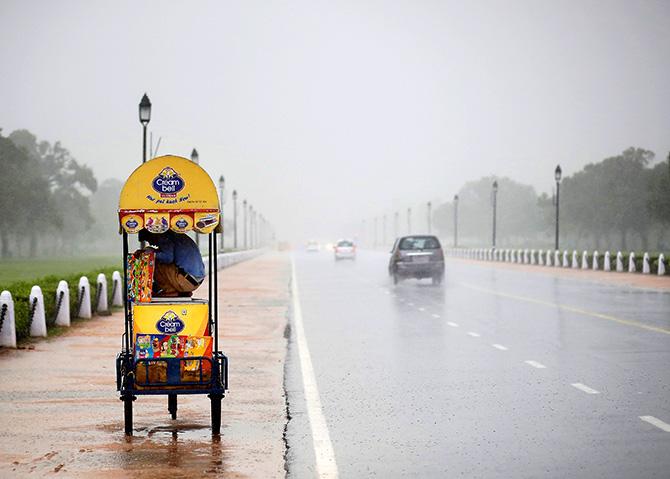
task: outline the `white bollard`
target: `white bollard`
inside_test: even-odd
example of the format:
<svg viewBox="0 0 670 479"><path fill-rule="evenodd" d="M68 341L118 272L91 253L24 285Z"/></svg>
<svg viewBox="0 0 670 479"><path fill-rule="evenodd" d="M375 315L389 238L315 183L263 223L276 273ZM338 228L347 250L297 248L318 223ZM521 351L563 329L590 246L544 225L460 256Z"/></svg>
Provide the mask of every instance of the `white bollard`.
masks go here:
<svg viewBox="0 0 670 479"><path fill-rule="evenodd" d="M588 254L586 250L584 252L583 250L582 257L581 268L584 269L589 269L588 262Z"/></svg>
<svg viewBox="0 0 670 479"><path fill-rule="evenodd" d="M70 300L68 283L62 279L58 285L56 292L56 300L57 312L55 322L56 325L70 327ZM59 297L60 301L60 307L59 304Z"/></svg>
<svg viewBox="0 0 670 479"><path fill-rule="evenodd" d="M608 271L607 272L611 271L611 256L609 251L606 251L604 258L604 262L603 267L604 271Z"/></svg>
<svg viewBox="0 0 670 479"><path fill-rule="evenodd" d="M633 252L631 252L629 256L628 268L628 272L631 273L632 273L636 272L635 257L635 253Z"/></svg>
<svg viewBox="0 0 670 479"><path fill-rule="evenodd" d="M107 281L106 277L104 273L100 273L98 276L96 281L97 285L97 297L96 312L101 313L108 313L109 311L108 303L107 286Z"/></svg>
<svg viewBox="0 0 670 479"><path fill-rule="evenodd" d="M573 269L577 269L579 267L578 260L578 254L576 250L573 250L571 258L571 266Z"/></svg>
<svg viewBox="0 0 670 479"><path fill-rule="evenodd" d="M530 251L530 263L531 265L535 265L536 264L535 255L535 250L533 249L531 250Z"/></svg>
<svg viewBox="0 0 670 479"><path fill-rule="evenodd" d="M622 272L624 271L623 264L623 256L621 252L619 251L617 252L616 261L616 271L618 272Z"/></svg>
<svg viewBox="0 0 670 479"><path fill-rule="evenodd" d="M556 250L554 256L554 265L555 267L559 267L561 266L560 251L558 250Z"/></svg>
<svg viewBox="0 0 670 479"><path fill-rule="evenodd" d="M596 251L594 251L592 263L592 269L595 271L599 269L598 260L599 256L599 253L596 249Z"/></svg>
<svg viewBox="0 0 670 479"><path fill-rule="evenodd" d="M5 347L16 348L16 334L14 308L14 303L10 291L3 291L0 295L0 315L2 315L2 321L0 324L0 346Z"/></svg>
<svg viewBox="0 0 670 479"><path fill-rule="evenodd" d="M523 257L524 261L524 264L528 264L530 263L529 254L529 250L525 248Z"/></svg>
<svg viewBox="0 0 670 479"><path fill-rule="evenodd" d="M544 266L544 261L543 252L542 250L538 250L538 259L537 264L541 266Z"/></svg>
<svg viewBox="0 0 670 479"><path fill-rule="evenodd" d="M564 268L568 268L569 266L568 252L569 251L565 250L563 252L563 258L562 265Z"/></svg>
<svg viewBox="0 0 670 479"><path fill-rule="evenodd" d="M658 269L657 273L660 277L661 276L665 275L665 270L666 272L665 265L665 258L663 253L662 252L659 256L658 261Z"/></svg>
<svg viewBox="0 0 670 479"><path fill-rule="evenodd" d="M512 263L516 263L517 261L517 257L516 250L512 250L511 253L511 261Z"/></svg>
<svg viewBox="0 0 670 479"><path fill-rule="evenodd" d="M40 287L35 285L31 289L29 300L29 310L33 311L32 321L30 323L30 336L37 336L46 337L47 335L46 319L43 295ZM34 310L32 309L34 303Z"/></svg>
<svg viewBox="0 0 670 479"><path fill-rule="evenodd" d="M648 252L645 252L643 258L643 266L642 273L645 274L650 274L651 271L649 261L649 256Z"/></svg>
<svg viewBox="0 0 670 479"><path fill-rule="evenodd" d="M520 263L524 263L525 265L525 261L524 254L523 250L519 249L518 252L517 256L519 264Z"/></svg>
<svg viewBox="0 0 670 479"><path fill-rule="evenodd" d="M77 292L77 299L81 298L79 305L79 309L76 313L79 318L92 318L91 303L91 294L90 285L89 281L87 277L83 276L79 280Z"/></svg>
<svg viewBox="0 0 670 479"><path fill-rule="evenodd" d="M123 283L121 275L118 271L114 271L112 275L112 280L113 284L112 291L112 306L123 306L123 300L122 293Z"/></svg>

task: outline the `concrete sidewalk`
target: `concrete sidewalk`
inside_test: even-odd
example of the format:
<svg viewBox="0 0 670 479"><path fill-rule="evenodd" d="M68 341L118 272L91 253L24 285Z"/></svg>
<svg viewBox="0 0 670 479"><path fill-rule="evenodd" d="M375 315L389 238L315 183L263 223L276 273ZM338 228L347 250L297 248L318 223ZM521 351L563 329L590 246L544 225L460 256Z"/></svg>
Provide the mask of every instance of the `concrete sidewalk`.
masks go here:
<svg viewBox="0 0 670 479"><path fill-rule="evenodd" d="M123 318L121 313L79 322L64 335L33 343L34 349L2 350L0 356L0 477L46 476L87 477L263 477L284 477L284 452L283 431L287 419L283 387L283 373L286 345L284 333L288 319L290 266L287 255L267 254L219 272L219 283L221 348L230 358L229 392L222 404L222 433L220 438L211 438L209 400L206 396L179 396L178 420L172 421L168 415L166 396L140 396L134 404L135 436L127 439L123 433L123 407L115 390L115 356L120 351ZM200 289L206 294L206 284Z"/></svg>

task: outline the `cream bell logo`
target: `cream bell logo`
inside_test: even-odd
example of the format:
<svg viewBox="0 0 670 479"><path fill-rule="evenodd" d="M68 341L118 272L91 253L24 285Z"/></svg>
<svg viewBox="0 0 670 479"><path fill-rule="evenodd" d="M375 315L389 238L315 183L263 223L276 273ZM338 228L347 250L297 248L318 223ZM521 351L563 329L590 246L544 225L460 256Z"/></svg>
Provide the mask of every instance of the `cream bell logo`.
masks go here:
<svg viewBox="0 0 670 479"><path fill-rule="evenodd" d="M176 194L184 188L185 182L173 168L167 166L161 170L157 177L155 177L152 183L153 189L160 194L161 197L176 197Z"/></svg>

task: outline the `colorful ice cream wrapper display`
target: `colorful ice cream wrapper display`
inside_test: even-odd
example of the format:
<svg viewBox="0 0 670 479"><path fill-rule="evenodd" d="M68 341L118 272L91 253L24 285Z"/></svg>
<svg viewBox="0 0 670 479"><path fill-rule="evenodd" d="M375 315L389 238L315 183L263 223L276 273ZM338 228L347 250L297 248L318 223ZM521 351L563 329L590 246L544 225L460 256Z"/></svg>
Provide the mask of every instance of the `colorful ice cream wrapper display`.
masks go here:
<svg viewBox="0 0 670 479"><path fill-rule="evenodd" d="M169 213L145 213L145 227L149 232L159 234L166 232L169 228L169 220L170 216Z"/></svg>
<svg viewBox="0 0 670 479"><path fill-rule="evenodd" d="M155 251L142 250L129 254L127 260L127 272L128 296L130 301L135 302L150 302L152 298L152 291L155 262Z"/></svg>
<svg viewBox="0 0 670 479"><path fill-rule="evenodd" d="M197 336L154 334L137 334L135 344L135 359L142 359L171 358L212 357L212 338L209 336Z"/></svg>
<svg viewBox="0 0 670 479"><path fill-rule="evenodd" d="M209 336L209 319L207 303L193 301L186 303L145 303L133 305L133 334L171 334L191 336Z"/></svg>

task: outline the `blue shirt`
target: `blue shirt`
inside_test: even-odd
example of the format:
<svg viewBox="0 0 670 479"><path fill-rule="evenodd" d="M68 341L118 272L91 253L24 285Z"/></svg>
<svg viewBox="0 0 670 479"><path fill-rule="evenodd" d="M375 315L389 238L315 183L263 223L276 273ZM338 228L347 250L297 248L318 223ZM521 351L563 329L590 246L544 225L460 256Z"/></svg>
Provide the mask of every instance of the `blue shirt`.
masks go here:
<svg viewBox="0 0 670 479"><path fill-rule="evenodd" d="M173 263L199 281L205 279L205 270L201 255L195 242L189 236L168 230L167 232L160 234L148 234L147 239L150 244L158 247L156 254L156 261L165 264Z"/></svg>

